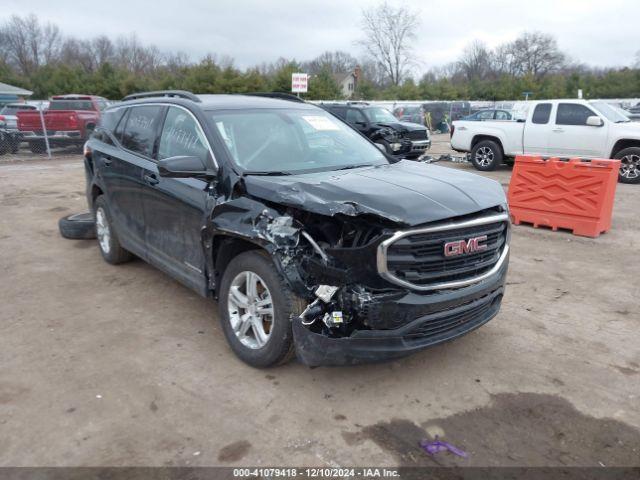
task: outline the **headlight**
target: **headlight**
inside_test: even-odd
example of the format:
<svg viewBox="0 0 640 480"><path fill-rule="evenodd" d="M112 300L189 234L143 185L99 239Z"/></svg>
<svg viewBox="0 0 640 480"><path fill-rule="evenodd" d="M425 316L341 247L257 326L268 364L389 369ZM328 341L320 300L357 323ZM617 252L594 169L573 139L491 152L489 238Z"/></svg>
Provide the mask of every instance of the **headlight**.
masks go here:
<svg viewBox="0 0 640 480"><path fill-rule="evenodd" d="M393 151L397 151L401 149L402 148L402 144L400 143L393 143L389 145Z"/></svg>

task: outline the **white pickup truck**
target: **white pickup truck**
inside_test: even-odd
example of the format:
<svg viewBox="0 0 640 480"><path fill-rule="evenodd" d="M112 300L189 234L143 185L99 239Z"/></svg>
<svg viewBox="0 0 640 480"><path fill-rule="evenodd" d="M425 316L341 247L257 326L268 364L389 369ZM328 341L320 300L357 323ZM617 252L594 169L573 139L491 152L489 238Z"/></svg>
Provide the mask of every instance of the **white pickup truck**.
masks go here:
<svg viewBox="0 0 640 480"><path fill-rule="evenodd" d="M495 169L504 161L508 162L517 155L528 154L546 157L614 158L622 161L618 180L625 183L640 183L640 123L632 122L615 108L602 101L565 100L532 101L525 120L513 121L454 121L451 136L451 146L455 151L470 152L470 159L475 168L485 171Z"/></svg>

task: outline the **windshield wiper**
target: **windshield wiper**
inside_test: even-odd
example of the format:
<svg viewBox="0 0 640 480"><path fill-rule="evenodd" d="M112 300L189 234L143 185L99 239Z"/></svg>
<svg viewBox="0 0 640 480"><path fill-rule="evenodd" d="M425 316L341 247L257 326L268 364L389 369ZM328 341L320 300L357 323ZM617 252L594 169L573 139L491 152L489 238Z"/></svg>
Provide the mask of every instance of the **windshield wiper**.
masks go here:
<svg viewBox="0 0 640 480"><path fill-rule="evenodd" d="M246 171L242 173L245 175L267 176L284 176L291 175L291 172L281 171Z"/></svg>
<svg viewBox="0 0 640 480"><path fill-rule="evenodd" d="M334 170L335 171L347 170L352 169L366 167L372 167L376 165L372 164L359 164L357 165L351 165L339 168Z"/></svg>

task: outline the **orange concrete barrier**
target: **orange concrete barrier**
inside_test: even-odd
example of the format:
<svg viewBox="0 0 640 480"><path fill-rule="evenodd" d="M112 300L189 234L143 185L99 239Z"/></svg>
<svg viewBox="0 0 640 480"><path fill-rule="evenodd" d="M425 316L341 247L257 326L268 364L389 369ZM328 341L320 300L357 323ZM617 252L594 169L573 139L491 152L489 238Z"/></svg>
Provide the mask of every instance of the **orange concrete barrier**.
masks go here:
<svg viewBox="0 0 640 480"><path fill-rule="evenodd" d="M535 227L544 226L551 227L554 231L560 228L572 230L575 235L595 237L611 229L611 218L620 164L620 160L588 160L574 159L563 161L556 158L543 159L537 156L517 156L508 191L508 199L511 217L514 224L529 223Z"/></svg>

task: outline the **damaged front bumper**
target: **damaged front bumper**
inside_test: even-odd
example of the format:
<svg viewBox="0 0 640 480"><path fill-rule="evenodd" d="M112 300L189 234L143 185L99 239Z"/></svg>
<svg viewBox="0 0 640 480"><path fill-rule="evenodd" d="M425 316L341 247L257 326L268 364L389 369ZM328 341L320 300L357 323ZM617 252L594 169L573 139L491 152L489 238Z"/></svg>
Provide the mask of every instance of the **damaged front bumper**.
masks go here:
<svg viewBox="0 0 640 480"><path fill-rule="evenodd" d="M405 356L426 348L454 339L472 331L489 321L498 313L503 295L507 268L506 262L499 272L484 281L461 289L447 290L425 295L408 291L396 298L377 301L374 295L365 309L383 314L387 319L376 328L355 330L348 336L330 336L312 331L298 318L293 320L293 330L297 356L301 362L309 366L349 365L389 360ZM400 317L402 321L394 323ZM406 321L408 315L412 318Z"/></svg>

